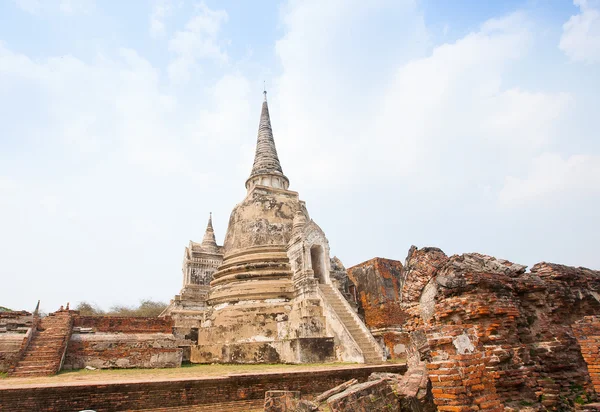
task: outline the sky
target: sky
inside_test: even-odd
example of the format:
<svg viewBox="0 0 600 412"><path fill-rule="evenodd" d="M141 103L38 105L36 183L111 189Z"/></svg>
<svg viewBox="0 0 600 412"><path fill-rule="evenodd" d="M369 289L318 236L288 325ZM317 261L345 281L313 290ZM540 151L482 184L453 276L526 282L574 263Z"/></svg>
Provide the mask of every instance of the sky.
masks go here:
<svg viewBox="0 0 600 412"><path fill-rule="evenodd" d="M291 189L299 192L313 218L327 234L332 252L348 267L377 256L404 261L410 245L440 247L447 255L479 252L531 266L540 260L600 270L600 0L514 0L487 2L476 0L390 0L188 1L8 0L0 2L0 306L31 311L40 298L42 310L53 311L65 303L92 302L106 309L115 304L135 305L142 299L169 301L182 287L181 263L188 240L201 241L211 211L218 243L222 243L232 208L245 197L244 183L251 170L264 84L268 91L270 114L279 157Z"/></svg>

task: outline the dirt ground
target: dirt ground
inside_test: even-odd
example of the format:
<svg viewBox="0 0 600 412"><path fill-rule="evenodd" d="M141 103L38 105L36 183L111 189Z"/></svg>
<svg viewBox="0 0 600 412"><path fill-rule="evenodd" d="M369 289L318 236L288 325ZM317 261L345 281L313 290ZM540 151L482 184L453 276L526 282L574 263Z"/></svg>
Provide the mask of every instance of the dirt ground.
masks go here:
<svg viewBox="0 0 600 412"><path fill-rule="evenodd" d="M55 376L22 378L9 378L4 375L0 375L0 388L33 387L62 385L95 384L175 380L182 380L212 377L219 377L238 374L247 374L317 370L336 368L353 368L358 364L348 363L329 363L327 364L311 364L293 365L277 364L267 365L263 364L257 365L225 365L221 364L199 365L185 365L180 368L156 369L125 369L64 371Z"/></svg>

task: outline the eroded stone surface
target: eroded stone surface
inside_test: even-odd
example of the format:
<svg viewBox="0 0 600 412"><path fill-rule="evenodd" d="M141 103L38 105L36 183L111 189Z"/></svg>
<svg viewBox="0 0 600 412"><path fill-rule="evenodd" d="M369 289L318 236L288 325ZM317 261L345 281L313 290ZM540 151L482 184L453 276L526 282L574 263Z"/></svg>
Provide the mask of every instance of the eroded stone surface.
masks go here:
<svg viewBox="0 0 600 412"><path fill-rule="evenodd" d="M12 311L10 312L0 312L0 372L7 372L11 366L17 363L26 340L31 332L33 321L33 314L25 311Z"/></svg>
<svg viewBox="0 0 600 412"><path fill-rule="evenodd" d="M191 362L305 362L331 360L381 362L383 357L382 350L356 313L356 306L347 302L353 296L342 262L330 256L329 242L322 229L310 217L306 206L297 193L288 189L289 181L282 171L277 155L266 99L262 107L254 165L250 176L246 182L247 195L231 212L223 247L219 249L223 256L223 260L212 275L205 310L188 311L185 315L189 322L198 324L196 341L190 350ZM183 320L175 318L178 327Z"/></svg>
<svg viewBox="0 0 600 412"><path fill-rule="evenodd" d="M541 408L557 409L574 408L577 402L592 401L596 395L579 345L575 337L573 324L585 316L599 313L600 272L592 270L542 262L534 265L528 273L525 266L481 254L473 253L448 257L438 248L413 248L409 252L402 274L402 295L395 303L406 319L397 323L388 317L389 326L384 336L388 350L404 350L410 364L427 363L436 402L439 408L472 408L499 410L505 406L514 408L516 399ZM366 318L369 327L377 331L381 322L372 323Z"/></svg>
<svg viewBox="0 0 600 412"><path fill-rule="evenodd" d="M587 368L593 385L597 394L600 394L600 316L586 316L581 320L576 322L573 326L574 331L581 349L582 355L587 365Z"/></svg>
<svg viewBox="0 0 600 412"><path fill-rule="evenodd" d="M297 410L301 396L299 391L270 390L265 392L265 397L264 412L293 412Z"/></svg>
<svg viewBox="0 0 600 412"><path fill-rule="evenodd" d="M371 381L355 385L343 392L330 397L327 401L328 406L332 412L362 412L385 411L400 411L400 404L397 396L388 382L383 379Z"/></svg>

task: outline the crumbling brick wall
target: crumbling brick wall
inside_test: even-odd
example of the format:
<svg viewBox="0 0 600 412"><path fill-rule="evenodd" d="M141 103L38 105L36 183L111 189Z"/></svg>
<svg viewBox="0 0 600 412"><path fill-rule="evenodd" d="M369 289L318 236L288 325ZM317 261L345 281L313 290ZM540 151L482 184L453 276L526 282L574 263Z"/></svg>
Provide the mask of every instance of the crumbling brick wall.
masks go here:
<svg viewBox="0 0 600 412"><path fill-rule="evenodd" d="M15 365L18 361L29 341L34 323L34 319L33 314L25 311L13 311L9 312L0 312L0 372L7 372L11 366Z"/></svg>
<svg viewBox="0 0 600 412"><path fill-rule="evenodd" d="M393 359L403 358L405 353L405 347L407 343L404 336L399 336L395 330L399 325L403 325L407 319L407 315L401 306L400 300L402 285L402 272L403 266L401 262L382 258L375 258L348 269L348 278L356 286L360 307L359 314L363 316L366 323L370 328L375 338L384 344L388 352Z"/></svg>
<svg viewBox="0 0 600 412"><path fill-rule="evenodd" d="M74 328L92 328L95 332L130 333L172 333L174 324L170 317L134 317L112 316L74 316Z"/></svg>
<svg viewBox="0 0 600 412"><path fill-rule="evenodd" d="M454 325L465 328L475 328L478 340L475 349L485 353L486 368L500 400L505 404L518 401L534 402L539 401L547 408L572 408L576 399L593 399L593 389L571 327L575 319L600 310L600 303L595 297L596 290L600 290L600 272L545 263L536 264L528 274L525 266L479 254L464 254L450 257L425 287L434 290L427 299L420 298L420 310L426 314L431 310L432 315L424 328Z"/></svg>
<svg viewBox="0 0 600 412"><path fill-rule="evenodd" d="M587 316L573 325L573 329L577 338L584 359L596 392L600 394L600 316Z"/></svg>
<svg viewBox="0 0 600 412"><path fill-rule="evenodd" d="M221 402L237 402L231 406L239 410L248 401L257 400L263 404L266 390L287 390L300 391L303 396L320 394L324 388L331 388L354 378L363 383L374 372L405 373L406 366L397 364L292 372L274 372L254 374L238 374L233 376L194 378L153 382L111 382L70 385L59 384L42 386L34 389L28 387L8 388L0 389L0 411L22 412L29 411L78 411L91 409L100 412L132 410L152 410L158 408L168 408L179 407L183 410L190 410L195 406L206 406L206 410L220 411ZM253 406L242 410L254 410Z"/></svg>
<svg viewBox="0 0 600 412"><path fill-rule="evenodd" d="M594 389L572 327L573 323L587 315L600 314L600 272L582 268L577 268L543 262L535 265L528 273L525 266L475 253L447 257L439 248L416 248L412 247L401 275L401 296L394 303L399 310L383 320L365 317L368 326L376 333L382 323L387 325L387 332L383 337L390 350L394 345L405 349L410 362L426 361L429 365L438 364L443 371L460 370L463 377L451 382L458 389L460 380L467 391L460 395L432 382L436 397L440 404L464 401L464 406L479 399L475 393L468 395L469 385L464 385L464 380L479 379L477 375L484 368L487 381L486 397L493 391L498 401L505 406L539 402L548 409L573 408L575 403L595 399ZM464 334L472 337L473 352L462 354L453 352L453 340ZM472 368L459 362L480 362ZM401 323L395 323L400 314L406 319ZM439 374L431 369L430 375L440 379ZM494 408L494 399L490 399L488 407ZM449 358L439 359L440 353Z"/></svg>
<svg viewBox="0 0 600 412"><path fill-rule="evenodd" d="M123 317L101 316L83 316L75 315L73 333L69 342L63 366L64 370L75 369L81 369L89 366L100 369L107 368L153 368L176 367L181 366L183 351L178 345L178 341L172 333L174 323L170 317Z"/></svg>
<svg viewBox="0 0 600 412"><path fill-rule="evenodd" d="M428 336L428 341L431 348L431 359L427 367L432 386L434 401L440 411L454 411L466 409L476 406L478 410L500 412L504 410L496 391L495 380L496 374L488 369L491 354L484 350L477 344L481 334L477 327L466 328L466 325L446 325L431 330Z"/></svg>

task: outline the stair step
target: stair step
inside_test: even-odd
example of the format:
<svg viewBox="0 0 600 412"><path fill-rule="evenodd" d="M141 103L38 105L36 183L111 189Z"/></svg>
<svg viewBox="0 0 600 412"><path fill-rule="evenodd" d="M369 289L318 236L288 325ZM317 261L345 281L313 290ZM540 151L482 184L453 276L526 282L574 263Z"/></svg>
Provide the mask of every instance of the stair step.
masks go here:
<svg viewBox="0 0 600 412"><path fill-rule="evenodd" d="M355 312L350 308L348 304L338 296L330 285L319 285L320 289L328 303L354 340L362 352L365 363L373 364L382 363L381 356L370 339L368 334L357 320Z"/></svg>
<svg viewBox="0 0 600 412"><path fill-rule="evenodd" d="M50 359L46 360L23 360L19 362L19 367L36 366L36 367L40 365L47 364L55 363L55 359Z"/></svg>
<svg viewBox="0 0 600 412"><path fill-rule="evenodd" d="M53 314L41 320L39 327L32 339L21 359L13 370L9 372L9 376L44 376L56 374L60 367L61 360L66 349L66 341L72 329L71 313L65 313Z"/></svg>
<svg viewBox="0 0 600 412"><path fill-rule="evenodd" d="M27 354L30 356L26 356L22 358L22 361L37 361L52 360L56 358L58 356L59 352L55 352L57 353L49 354L38 354L40 355L34 354Z"/></svg>
<svg viewBox="0 0 600 412"><path fill-rule="evenodd" d="M45 366L33 367L17 367L15 371L15 372L28 373L38 372L51 371L57 368L53 365L43 365Z"/></svg>
<svg viewBox="0 0 600 412"><path fill-rule="evenodd" d="M53 371L32 371L28 372L16 372L10 375L12 377L25 377L42 376L46 376L53 375L56 373Z"/></svg>

